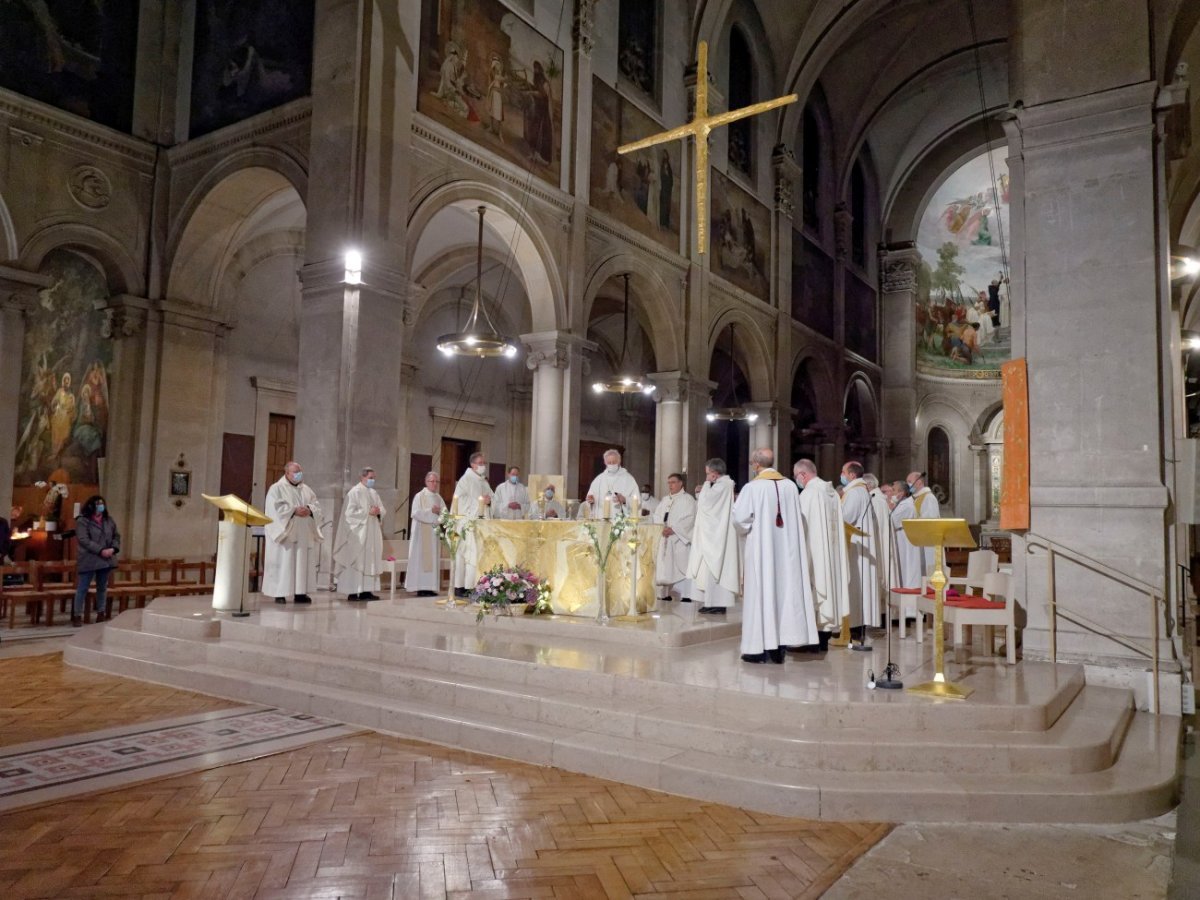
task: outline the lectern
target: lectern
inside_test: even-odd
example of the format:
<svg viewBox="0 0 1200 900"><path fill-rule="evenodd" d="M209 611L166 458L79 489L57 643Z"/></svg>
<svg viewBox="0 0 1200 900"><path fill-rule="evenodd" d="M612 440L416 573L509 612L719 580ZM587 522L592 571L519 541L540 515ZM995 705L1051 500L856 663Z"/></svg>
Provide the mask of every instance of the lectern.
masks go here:
<svg viewBox="0 0 1200 900"><path fill-rule="evenodd" d="M945 589L948 581L943 566L945 547L972 549L977 546L965 519L953 518L920 519L914 518L903 521L903 526L907 537L911 544L920 547L933 547L935 551L935 569L928 582L935 592L935 620L934 624L935 674L934 680L908 688L910 692L941 698L966 699L974 690L946 680L944 673L944 615Z"/></svg>
<svg viewBox="0 0 1200 900"><path fill-rule="evenodd" d="M247 537L249 528L270 523L272 519L233 494L214 496L200 494L203 498L218 508L223 513L219 525L213 600L213 609L219 611L232 611L233 616L242 617L250 614L244 610L244 598L247 588L246 560L247 554Z"/></svg>

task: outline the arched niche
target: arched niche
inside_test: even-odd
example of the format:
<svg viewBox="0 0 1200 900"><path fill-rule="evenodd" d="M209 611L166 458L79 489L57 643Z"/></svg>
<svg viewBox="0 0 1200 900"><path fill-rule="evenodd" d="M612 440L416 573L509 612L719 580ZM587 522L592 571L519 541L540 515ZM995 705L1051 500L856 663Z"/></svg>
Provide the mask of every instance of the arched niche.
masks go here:
<svg viewBox="0 0 1200 900"><path fill-rule="evenodd" d="M15 229L10 213L2 195L0 195L0 260L15 260L18 255L18 246Z"/></svg>
<svg viewBox="0 0 1200 900"><path fill-rule="evenodd" d="M673 371L685 368L683 337L684 326L679 310L679 304L668 288L662 273L638 254L613 253L597 261L587 273L580 324L585 331L591 327L594 306L602 291L612 292L617 280L626 272L630 273L630 290L633 303L631 312L647 337L659 371Z"/></svg>
<svg viewBox="0 0 1200 900"><path fill-rule="evenodd" d="M713 389L711 404L713 409L744 408L750 400L751 384L744 363L747 359L746 346L740 338L740 327L731 322L721 334L711 354L707 378L717 386ZM750 422L744 420L736 421L716 419L707 422L707 456L725 459L730 477L739 483L745 482L749 463Z"/></svg>

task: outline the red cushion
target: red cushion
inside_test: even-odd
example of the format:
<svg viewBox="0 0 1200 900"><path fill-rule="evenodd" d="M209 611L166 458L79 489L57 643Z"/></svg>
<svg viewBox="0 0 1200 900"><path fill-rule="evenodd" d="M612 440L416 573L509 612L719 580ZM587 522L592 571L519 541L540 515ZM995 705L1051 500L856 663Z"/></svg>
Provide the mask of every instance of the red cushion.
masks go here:
<svg viewBox="0 0 1200 900"><path fill-rule="evenodd" d="M892 587L891 592L899 594L912 595L918 594L922 591L918 588Z"/></svg>
<svg viewBox="0 0 1200 900"><path fill-rule="evenodd" d="M946 601L947 605L951 605L957 608L984 610L1003 610L1006 605L1004 601L994 601L978 596L968 595L958 599Z"/></svg>
<svg viewBox="0 0 1200 900"><path fill-rule="evenodd" d="M891 592L906 595L916 595L921 593L921 589L916 588L891 587ZM946 598L955 598L960 596L959 592L953 588L947 588L946 593ZM925 596L931 598L935 598L935 592L931 589L925 589Z"/></svg>

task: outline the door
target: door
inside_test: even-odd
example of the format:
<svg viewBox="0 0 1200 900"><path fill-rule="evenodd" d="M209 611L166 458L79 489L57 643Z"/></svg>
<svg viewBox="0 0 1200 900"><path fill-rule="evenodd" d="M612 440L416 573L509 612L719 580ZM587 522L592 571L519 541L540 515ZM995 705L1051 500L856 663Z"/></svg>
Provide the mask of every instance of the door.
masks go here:
<svg viewBox="0 0 1200 900"><path fill-rule="evenodd" d="M295 417L271 413L269 417L267 444L265 483L267 489L283 476L286 463L292 460L294 451Z"/></svg>
<svg viewBox="0 0 1200 900"><path fill-rule="evenodd" d="M231 433L224 433L223 438L220 491L222 495L232 493L244 500L250 501L253 486L253 476L254 436Z"/></svg>
<svg viewBox="0 0 1200 900"><path fill-rule="evenodd" d="M469 465L470 456L478 450L478 442L449 438L442 438L439 471L441 481L440 493L445 503L450 506L454 489L458 480Z"/></svg>
<svg viewBox="0 0 1200 900"><path fill-rule="evenodd" d="M579 442L578 473L578 499L582 501L586 496L587 491L594 478L604 470L603 453L609 449L617 449L624 457L624 447L619 444L582 440Z"/></svg>

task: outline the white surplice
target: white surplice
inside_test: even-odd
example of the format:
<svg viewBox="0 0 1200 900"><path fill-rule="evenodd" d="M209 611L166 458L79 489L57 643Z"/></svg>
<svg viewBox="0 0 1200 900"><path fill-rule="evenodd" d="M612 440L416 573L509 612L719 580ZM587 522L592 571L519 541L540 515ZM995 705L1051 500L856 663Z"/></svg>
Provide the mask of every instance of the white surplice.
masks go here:
<svg viewBox="0 0 1200 900"><path fill-rule="evenodd" d="M829 632L839 630L843 617L849 615L850 593L847 544L839 497L830 482L814 476L800 492L800 503L804 524L804 533L818 630Z"/></svg>
<svg viewBox="0 0 1200 900"><path fill-rule="evenodd" d="M338 589L350 594L376 591L379 587L379 577L382 566L383 544L380 516L369 514L372 507L382 509L382 501L377 491L359 482L347 494L334 548L334 560L337 565L336 582Z"/></svg>
<svg viewBox="0 0 1200 900"><path fill-rule="evenodd" d="M529 519L534 520L567 520L567 514L565 506L555 498L547 501L544 497L536 501L531 502L529 509Z"/></svg>
<svg viewBox="0 0 1200 900"><path fill-rule="evenodd" d="M768 467L741 489L733 510L734 522L747 534L745 547L741 654L756 654L786 646L799 646L817 643L818 639L813 600L806 575L807 561L799 493L795 483Z"/></svg>
<svg viewBox="0 0 1200 900"><path fill-rule="evenodd" d="M712 607L727 607L734 604L741 589L741 573L737 530L732 518L735 484L726 474L713 482L705 481L698 499L692 535L692 543L687 566L687 576L692 582L692 602L698 602L702 594L704 605Z"/></svg>
<svg viewBox="0 0 1200 900"><path fill-rule="evenodd" d="M899 570L899 560L894 531L891 524L891 509L886 498L880 489L871 490L871 498L879 535L879 553L882 597L886 600L892 587L902 585Z"/></svg>
<svg viewBox="0 0 1200 900"><path fill-rule="evenodd" d="M912 545L903 529L903 521L912 518L940 518L940 506L935 495L926 487L899 502L891 514L891 518L899 559L900 574L903 586L907 588L920 588L923 577L933 573L935 548L920 548Z"/></svg>
<svg viewBox="0 0 1200 900"><path fill-rule="evenodd" d="M468 518L480 518L489 516L489 507L481 501L485 497L492 498L494 494L486 479L468 468L458 482L453 495L457 502L457 513ZM459 546L452 575L452 587L474 589L478 577L477 570L479 551L479 541L477 529L471 529L462 540Z"/></svg>
<svg viewBox="0 0 1200 900"><path fill-rule="evenodd" d="M631 509L629 503L630 499L636 496L640 498L640 489L637 482L624 467L619 467L616 473L611 474L605 471L596 476L588 490L588 495L593 496L595 501L591 508L592 518L613 518L620 508L628 515ZM608 515L604 515L605 497L610 499ZM616 500L615 494L621 494L625 499L624 506Z"/></svg>
<svg viewBox="0 0 1200 900"><path fill-rule="evenodd" d="M444 501L438 493L424 488L413 497L410 512L410 528L409 551L404 589L411 592L426 590L435 592L440 590L441 567L440 563L441 543L436 536L435 529L440 513L445 507Z"/></svg>
<svg viewBox="0 0 1200 900"><path fill-rule="evenodd" d="M306 484L294 485L284 475L267 490L265 512L273 521L265 526L264 566L262 592L266 596L278 598L304 594L308 592L309 554L324 539L319 526L321 511L315 493ZM312 514L306 517L294 515L298 507L308 507Z"/></svg>
<svg viewBox="0 0 1200 900"><path fill-rule="evenodd" d="M507 520L523 520L527 518L530 505L530 499L526 485L520 483L514 484L506 480L495 488L491 518ZM510 502L515 502L519 504L519 509L509 509Z"/></svg>
<svg viewBox="0 0 1200 900"><path fill-rule="evenodd" d="M880 605L879 601L880 571L878 567L878 527L869 491L862 479L854 479L844 489L841 501L842 518L846 524L849 543L848 563L850 590L850 614L852 626L869 625L876 628L880 621Z"/></svg>
<svg viewBox="0 0 1200 900"><path fill-rule="evenodd" d="M654 522L672 528L673 534L660 540L656 562L656 584L660 586L660 594L670 594L677 598L690 597L691 582L688 578L687 569L694 529L697 505L695 499L683 489L677 493L669 494L657 503L652 517Z"/></svg>

